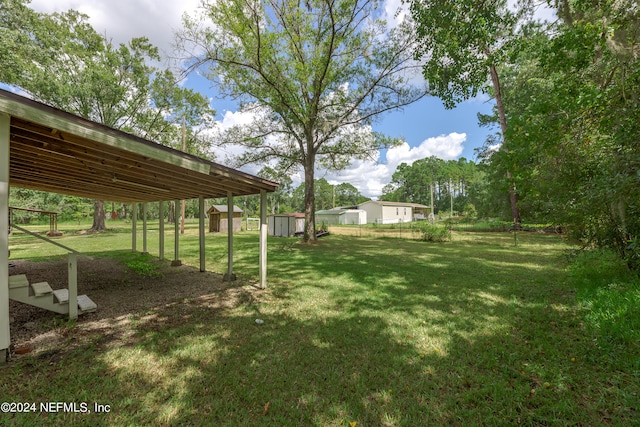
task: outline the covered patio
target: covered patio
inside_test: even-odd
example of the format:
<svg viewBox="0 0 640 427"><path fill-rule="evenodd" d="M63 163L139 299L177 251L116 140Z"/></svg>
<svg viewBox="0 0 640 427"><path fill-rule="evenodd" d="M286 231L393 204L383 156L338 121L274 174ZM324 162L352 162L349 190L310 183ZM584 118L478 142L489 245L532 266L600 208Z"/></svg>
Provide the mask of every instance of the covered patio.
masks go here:
<svg viewBox="0 0 640 427"><path fill-rule="evenodd" d="M267 236L266 193L276 191L276 183L107 127L0 89L0 231L0 286L0 363L6 360L10 344L8 247L9 185L26 188L118 202L131 203L135 211L139 203L144 211L148 202L160 202L160 228L159 257L164 259L164 202L198 198L200 212L205 212L205 199L226 197L229 210L233 210L233 197L254 194L261 194L259 281L261 288L266 287L266 242ZM200 214L200 271L205 271L205 216ZM228 232L228 261L226 279L233 279L233 233ZM70 318L77 317L76 296L70 284L69 295ZM178 220L175 222L174 263L179 263ZM132 251L138 251L136 219L132 223ZM142 223L143 235L142 250L147 252L146 219ZM75 254L70 252L70 283ZM177 217L179 203L175 203Z"/></svg>

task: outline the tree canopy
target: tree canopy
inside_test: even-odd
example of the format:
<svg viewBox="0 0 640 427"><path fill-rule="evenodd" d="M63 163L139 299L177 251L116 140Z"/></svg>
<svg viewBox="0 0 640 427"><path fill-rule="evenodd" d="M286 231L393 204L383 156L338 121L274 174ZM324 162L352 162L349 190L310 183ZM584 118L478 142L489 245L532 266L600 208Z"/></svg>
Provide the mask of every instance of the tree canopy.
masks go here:
<svg viewBox="0 0 640 427"><path fill-rule="evenodd" d="M214 111L210 109L208 100L195 91L181 87L177 79L171 71L150 65L161 61L158 51L145 37L131 39L130 43L117 45L95 31L88 22L88 17L74 10L50 14L38 13L28 7L28 0L9 0L0 6L0 50L2 61L0 68L0 82L18 87L34 99L91 120L176 148L182 149L182 125L184 121L188 152L210 158L209 141L200 133L213 124ZM104 204L100 201L96 202L94 229L104 229Z"/></svg>
<svg viewBox="0 0 640 427"><path fill-rule="evenodd" d="M257 1L253 0L203 1L203 14L199 17L187 17L184 21L185 29L178 35L179 45L189 58L190 70L203 69L223 94L240 101L242 110L253 112L255 119L250 125L232 128L224 136L225 142L242 145L246 149L239 159L239 163L261 163L275 161L277 169L284 171L304 170L305 190L306 240L315 240L315 207L314 174L317 166L332 169L342 169L354 159L371 158L379 148L392 145L396 140L372 131L370 125L382 113L408 105L426 95L426 87L411 84L419 67L412 57L415 39L410 26L406 24L390 29L380 17L376 2L365 0L309 0L303 4L290 0Z"/></svg>
<svg viewBox="0 0 640 427"><path fill-rule="evenodd" d="M485 150L487 164L495 171L512 170L521 198L519 203L529 217L564 225L572 235L588 245L613 248L634 267L640 266L640 252L637 240L640 229L640 184L640 150L639 79L640 73L639 44L640 13L631 1L573 2L561 0L552 3L560 20L553 24L529 26L522 35L522 47L509 65L503 68L506 113L510 126L505 136L509 143L509 152Z"/></svg>
<svg viewBox="0 0 640 427"><path fill-rule="evenodd" d="M480 92L488 93L494 97L502 134L501 149L508 152L507 123L500 79L499 67L508 62L511 52L517 49L519 39L516 34L520 18L527 15L528 8L519 8L520 13L515 13L507 4L507 0L491 0L478 2L465 0L409 0L412 14L416 23L416 31L420 42L416 49L415 56L424 60L423 74L434 94L440 97L447 108L452 108L458 103L475 96ZM507 170L505 176L510 182L509 191L512 216L515 224L519 224L521 220L517 200L517 192L513 182L511 171Z"/></svg>

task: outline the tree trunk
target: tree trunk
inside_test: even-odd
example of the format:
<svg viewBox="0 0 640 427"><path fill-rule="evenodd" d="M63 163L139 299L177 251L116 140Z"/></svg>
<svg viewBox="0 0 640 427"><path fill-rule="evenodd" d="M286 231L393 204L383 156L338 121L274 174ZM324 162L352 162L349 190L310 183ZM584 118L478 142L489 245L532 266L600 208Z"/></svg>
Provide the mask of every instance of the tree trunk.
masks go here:
<svg viewBox="0 0 640 427"><path fill-rule="evenodd" d="M168 203L167 218L167 223L171 224L176 222L175 221L175 202L172 201Z"/></svg>
<svg viewBox="0 0 640 427"><path fill-rule="evenodd" d="M106 230L105 220L106 216L104 205L104 201L98 200L94 200L94 205L93 224L90 231L102 231Z"/></svg>
<svg viewBox="0 0 640 427"><path fill-rule="evenodd" d="M314 160L312 155L308 155L304 168L305 178L305 195L304 199L305 219L306 222L303 240L306 242L317 242L315 219L315 199L314 176Z"/></svg>
<svg viewBox="0 0 640 427"><path fill-rule="evenodd" d="M498 111L499 120L503 137L503 150L508 153L508 150L505 146L505 141L507 126L506 116L502 100L501 90L498 73L495 65L490 65L490 73L493 87L495 92L496 104ZM509 196L514 225L518 228L521 223L521 219L517 202L518 199L515 184L511 184L509 188ZM507 179L512 180L512 175L510 171L507 171ZM488 48L487 50L487 56L489 56Z"/></svg>

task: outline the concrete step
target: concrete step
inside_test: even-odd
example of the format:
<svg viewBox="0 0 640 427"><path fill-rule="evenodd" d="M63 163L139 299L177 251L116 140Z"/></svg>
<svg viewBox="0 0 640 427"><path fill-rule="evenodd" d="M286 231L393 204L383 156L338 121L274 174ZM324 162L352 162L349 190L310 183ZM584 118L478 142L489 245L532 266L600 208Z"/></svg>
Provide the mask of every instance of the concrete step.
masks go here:
<svg viewBox="0 0 640 427"><path fill-rule="evenodd" d="M28 287L29 283L27 278L25 274L21 274L17 275L13 275L9 276L9 287L10 289L15 288Z"/></svg>
<svg viewBox="0 0 640 427"><path fill-rule="evenodd" d="M58 290L53 290L54 303L55 302L59 304L68 304L69 300L69 294L68 289L56 289Z"/></svg>
<svg viewBox="0 0 640 427"><path fill-rule="evenodd" d="M33 293L36 297L51 295L53 291L50 285L46 282L38 282L30 285Z"/></svg>
<svg viewBox="0 0 640 427"><path fill-rule="evenodd" d="M92 312L96 310L97 308L97 304L90 299L87 295L79 295L77 298L78 307L81 313L82 312Z"/></svg>

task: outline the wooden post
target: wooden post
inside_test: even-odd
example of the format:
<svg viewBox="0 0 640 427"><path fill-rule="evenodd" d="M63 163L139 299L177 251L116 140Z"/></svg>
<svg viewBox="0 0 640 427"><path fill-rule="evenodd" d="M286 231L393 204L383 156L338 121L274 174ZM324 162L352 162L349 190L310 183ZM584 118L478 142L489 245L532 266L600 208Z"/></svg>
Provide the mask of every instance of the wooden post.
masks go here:
<svg viewBox="0 0 640 427"><path fill-rule="evenodd" d="M136 252L137 250L137 203L133 203L132 206L132 252Z"/></svg>
<svg viewBox="0 0 640 427"><path fill-rule="evenodd" d="M68 300L69 308L69 319L73 320L78 318L77 286L77 254L70 252L68 255L68 282L69 302Z"/></svg>
<svg viewBox="0 0 640 427"><path fill-rule="evenodd" d="M9 357L10 337L9 294L9 286L8 279L9 275L8 260L9 256L8 245L8 235L9 223L8 219L9 213L8 205L9 197L9 189L10 123L10 116L5 114L0 114L0 363L5 363Z"/></svg>
<svg viewBox="0 0 640 427"><path fill-rule="evenodd" d="M179 217L180 209L179 200L175 200L175 206L174 237L174 259L171 263L171 266L180 266L181 262L179 258L179 236L180 232L179 221Z"/></svg>
<svg viewBox="0 0 640 427"><path fill-rule="evenodd" d="M227 212L228 216L227 220L228 242L228 261L227 272L224 277L224 281L232 281L236 280L236 276L233 272L233 237L234 219L233 196L232 192L228 190L227 195Z"/></svg>
<svg viewBox="0 0 640 427"><path fill-rule="evenodd" d="M200 268L200 272L205 272L205 201L204 196L199 196L199 240Z"/></svg>
<svg viewBox="0 0 640 427"><path fill-rule="evenodd" d="M261 190L260 195L260 246L259 269L260 288L265 289L267 285L266 277L267 273L267 199L265 190Z"/></svg>
<svg viewBox="0 0 640 427"><path fill-rule="evenodd" d="M164 201L160 201L159 204L159 259L164 261Z"/></svg>
<svg viewBox="0 0 640 427"><path fill-rule="evenodd" d="M147 241L147 204L146 202L142 204L143 227L143 252L144 254L148 254Z"/></svg>

